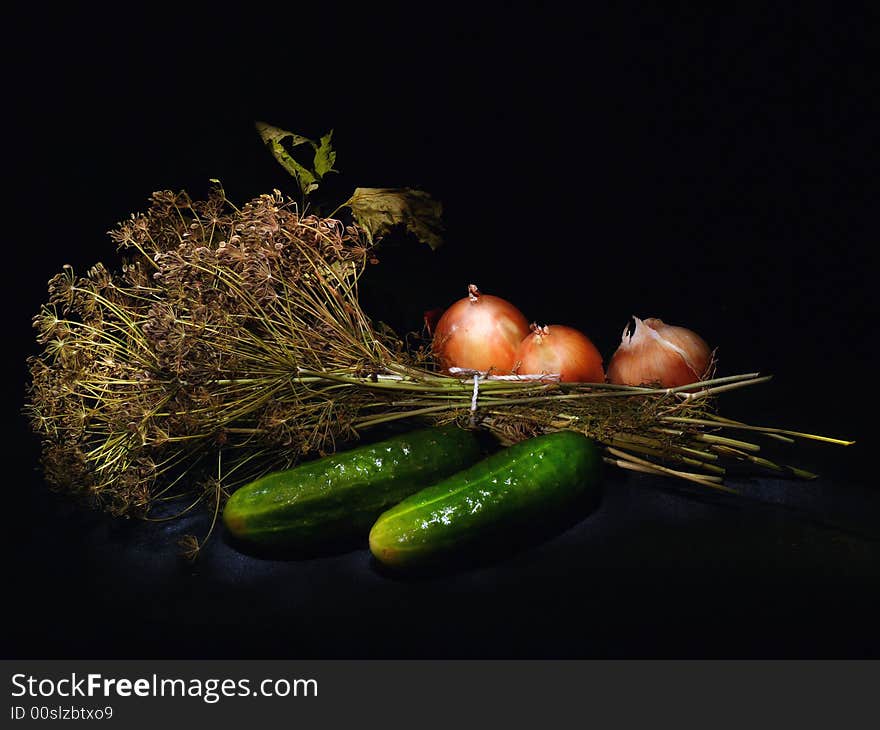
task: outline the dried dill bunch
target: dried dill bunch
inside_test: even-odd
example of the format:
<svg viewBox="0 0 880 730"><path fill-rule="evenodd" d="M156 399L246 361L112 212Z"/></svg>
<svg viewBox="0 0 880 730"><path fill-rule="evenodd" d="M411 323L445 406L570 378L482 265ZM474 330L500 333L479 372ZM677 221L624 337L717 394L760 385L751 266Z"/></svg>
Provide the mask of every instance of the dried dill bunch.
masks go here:
<svg viewBox="0 0 880 730"><path fill-rule="evenodd" d="M109 234L126 257L120 271L112 272L99 263L82 277L67 267L49 282L49 299L34 320L42 353L29 359L31 379L26 410L43 443L42 461L48 482L59 489L85 496L116 514L144 514L157 504L192 495L191 507L208 497L219 505L222 491L269 468L286 467L305 452L331 450L337 440L350 438L362 393L309 372L380 372L391 359L393 345L377 335L357 303L357 281L371 253L361 230L334 220L299 214L294 203L277 193L258 197L238 210L218 188L202 203L168 191L153 194L148 212L133 216ZM204 476L194 480L193 467Z"/></svg>
<svg viewBox="0 0 880 730"><path fill-rule="evenodd" d="M721 490L728 462L808 479L814 474L758 456L759 445L717 434L718 430L747 430L784 442L805 438L846 445L849 441L732 421L715 414L714 395L768 381L757 373L715 378L674 388L634 387L469 373L460 378L436 373L428 350L407 351L393 333L374 328L358 303L357 281L372 256L370 238L403 218L357 194L347 203L360 226L346 226L334 219L300 214L295 204L278 193L258 197L239 210L217 188L204 202L193 202L184 193L157 192L147 213L131 217L110 234L125 256L120 272L111 272L99 263L82 277L67 267L49 282L49 301L34 320L42 353L29 359L31 379L26 410L43 443L42 460L47 480L58 489L85 497L116 514L152 516L156 507L183 504L156 518L169 519L204 502L214 507L215 520L227 492L269 470L289 466L305 453L332 451L338 442L357 437L360 429L402 419L455 420L481 426L508 443L552 430L576 430L602 443L608 463L630 470L674 477ZM191 554L200 547L193 537L187 545Z"/></svg>

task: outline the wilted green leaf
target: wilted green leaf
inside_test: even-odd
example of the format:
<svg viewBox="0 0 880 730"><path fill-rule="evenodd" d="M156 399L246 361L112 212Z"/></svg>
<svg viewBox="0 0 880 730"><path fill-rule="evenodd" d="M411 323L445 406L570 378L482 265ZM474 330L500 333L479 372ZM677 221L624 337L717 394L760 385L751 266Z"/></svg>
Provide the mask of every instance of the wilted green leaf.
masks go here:
<svg viewBox="0 0 880 730"><path fill-rule="evenodd" d="M306 137L260 122L256 122L256 127L261 137L277 160L296 180L303 194L307 195L314 191L325 174L332 171L337 155L331 144L332 131L322 137L318 144ZM309 169L304 165L296 160L284 145L285 141L292 149L304 145L310 145L314 151L313 169Z"/></svg>
<svg viewBox="0 0 880 730"><path fill-rule="evenodd" d="M263 141L267 143L274 141L280 143L290 137L290 145L294 147L311 142L308 138L273 126L260 121L256 121L255 125Z"/></svg>
<svg viewBox="0 0 880 730"><path fill-rule="evenodd" d="M423 191L406 188L357 188L352 196L346 204L350 208L357 223L366 230L371 239L379 238L387 234L394 226L403 225L408 232L435 250L442 244L442 204Z"/></svg>
<svg viewBox="0 0 880 730"><path fill-rule="evenodd" d="M321 137L319 144L315 146L314 165L315 172L319 178L323 178L328 172L336 172L333 168L336 158L336 151L332 149L331 141L333 129L325 135Z"/></svg>

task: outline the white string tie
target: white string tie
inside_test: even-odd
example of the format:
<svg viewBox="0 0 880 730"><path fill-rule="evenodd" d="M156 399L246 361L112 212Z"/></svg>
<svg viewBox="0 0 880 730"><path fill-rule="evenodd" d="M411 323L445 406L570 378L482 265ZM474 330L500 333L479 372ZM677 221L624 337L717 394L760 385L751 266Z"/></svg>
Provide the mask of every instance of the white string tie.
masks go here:
<svg viewBox="0 0 880 730"><path fill-rule="evenodd" d="M473 377L473 390L470 409L470 422L471 426L476 426L476 414L478 406L479 390L479 385L482 380L511 381L542 381L559 382L561 377L559 373L551 374L500 375L490 375L488 371L481 371L467 368L451 367L447 371L452 375L468 377Z"/></svg>

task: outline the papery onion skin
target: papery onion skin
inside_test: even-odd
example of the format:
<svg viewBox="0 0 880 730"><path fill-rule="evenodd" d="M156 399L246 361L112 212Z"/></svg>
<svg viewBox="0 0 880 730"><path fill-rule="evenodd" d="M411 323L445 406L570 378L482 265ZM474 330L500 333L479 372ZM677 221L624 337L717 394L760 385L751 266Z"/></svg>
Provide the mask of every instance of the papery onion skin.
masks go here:
<svg viewBox="0 0 880 730"><path fill-rule="evenodd" d="M605 379L601 354L589 338L577 329L563 325L550 325L542 327L533 324L531 333L521 342L517 352L517 374L560 374L560 382L604 383Z"/></svg>
<svg viewBox="0 0 880 730"><path fill-rule="evenodd" d="M608 369L608 382L621 385L640 385L657 384L662 387L676 387L697 382L707 376L712 360L712 352L706 342L694 332L684 327L669 325L656 318L640 319L634 316L635 326L629 333L629 325L624 330L621 343L611 360Z"/></svg>
<svg viewBox="0 0 880 730"><path fill-rule="evenodd" d="M499 297L480 293L477 287L471 283L468 296L452 304L443 314L436 326L433 341L433 352L444 370L455 367L484 371L492 370L495 374L509 374L516 361L516 351L519 344L529 331L528 319L513 304Z"/></svg>

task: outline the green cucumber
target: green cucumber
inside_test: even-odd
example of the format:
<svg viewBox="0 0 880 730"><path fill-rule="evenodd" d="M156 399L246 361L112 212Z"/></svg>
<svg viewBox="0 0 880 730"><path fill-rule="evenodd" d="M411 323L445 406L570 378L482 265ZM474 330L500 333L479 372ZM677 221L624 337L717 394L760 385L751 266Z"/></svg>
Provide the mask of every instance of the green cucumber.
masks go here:
<svg viewBox="0 0 880 730"><path fill-rule="evenodd" d="M573 504L583 497L598 493L602 459L597 444L581 435L568 430L526 440L494 454L470 467L410 496L381 515L371 530L369 538L371 551L380 562L393 566L408 566L426 562L500 530L526 525L559 508Z"/></svg>
<svg viewBox="0 0 880 730"><path fill-rule="evenodd" d="M452 426L419 430L308 462L289 470L272 473L242 487L231 496L224 509L223 518L226 529L239 541L260 546L309 547L321 542L347 538L359 534L366 536L377 516L384 510L422 487L472 464L480 458L481 450L477 433Z"/></svg>

